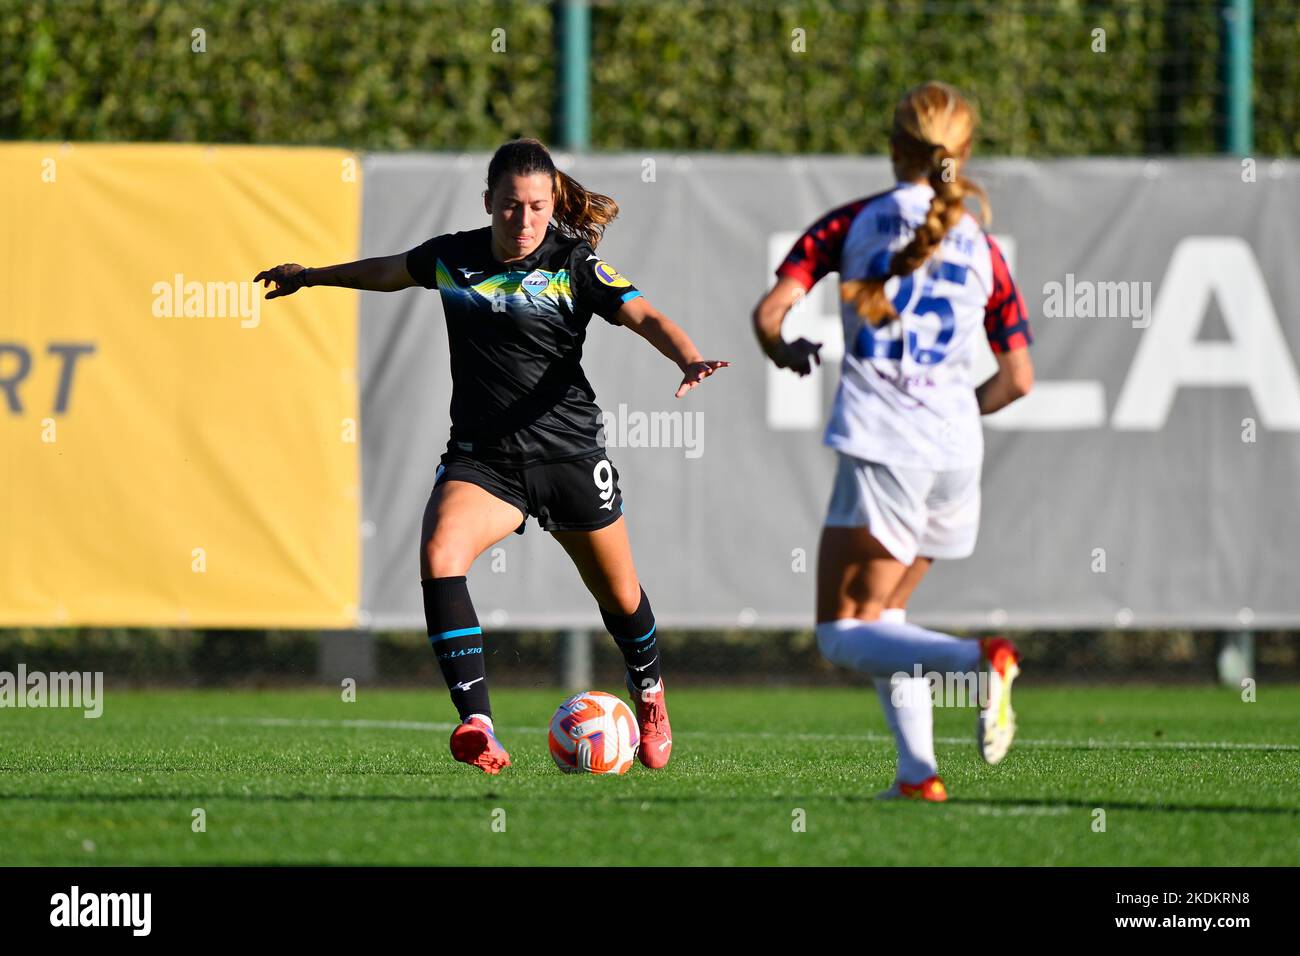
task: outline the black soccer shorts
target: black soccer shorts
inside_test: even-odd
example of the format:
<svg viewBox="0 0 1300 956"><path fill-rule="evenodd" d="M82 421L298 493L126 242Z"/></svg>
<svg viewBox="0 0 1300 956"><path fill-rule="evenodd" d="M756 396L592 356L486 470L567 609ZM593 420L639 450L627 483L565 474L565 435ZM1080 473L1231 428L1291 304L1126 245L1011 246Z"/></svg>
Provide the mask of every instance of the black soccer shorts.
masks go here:
<svg viewBox="0 0 1300 956"><path fill-rule="evenodd" d="M622 514L623 506L617 469L603 452L571 461L541 463L516 468L485 463L466 453L450 451L443 454L434 485L450 480L465 481L483 488L496 497L513 505L526 515L535 516L544 531L595 531L612 523ZM527 517L514 531L523 535Z"/></svg>

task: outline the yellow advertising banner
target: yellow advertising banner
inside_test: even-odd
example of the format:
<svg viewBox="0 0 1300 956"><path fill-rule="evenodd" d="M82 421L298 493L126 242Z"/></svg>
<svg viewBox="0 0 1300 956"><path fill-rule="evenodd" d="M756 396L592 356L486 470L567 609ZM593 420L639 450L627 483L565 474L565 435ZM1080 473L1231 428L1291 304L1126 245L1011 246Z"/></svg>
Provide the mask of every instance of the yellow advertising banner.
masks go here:
<svg viewBox="0 0 1300 956"><path fill-rule="evenodd" d="M22 144L0 144L0 549L0 626L55 625L242 627L347 627L355 624L359 587L359 420L356 375L356 292L334 288L267 301L252 276L280 262L320 265L358 258L361 181L357 156L341 150L175 145Z"/></svg>

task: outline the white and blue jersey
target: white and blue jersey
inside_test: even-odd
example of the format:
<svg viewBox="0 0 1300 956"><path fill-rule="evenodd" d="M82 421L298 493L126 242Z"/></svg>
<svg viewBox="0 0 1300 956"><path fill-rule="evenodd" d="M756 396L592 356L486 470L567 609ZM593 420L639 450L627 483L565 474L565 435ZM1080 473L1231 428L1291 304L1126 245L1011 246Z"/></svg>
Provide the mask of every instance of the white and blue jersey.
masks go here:
<svg viewBox="0 0 1300 956"><path fill-rule="evenodd" d="M942 472L979 466L983 456L983 436L971 373L978 336L985 335L995 354L1027 346L1032 340L1024 305L998 246L967 212L926 262L910 275L889 278L884 288L899 318L874 328L863 320L852 303L841 302L845 347L841 378L824 438L826 445L862 460ZM817 221L799 239L776 272L809 289L827 273L838 271L842 281L867 279L886 274L892 254L906 245L925 218L934 192L928 184L903 183L889 191L840 207Z"/></svg>

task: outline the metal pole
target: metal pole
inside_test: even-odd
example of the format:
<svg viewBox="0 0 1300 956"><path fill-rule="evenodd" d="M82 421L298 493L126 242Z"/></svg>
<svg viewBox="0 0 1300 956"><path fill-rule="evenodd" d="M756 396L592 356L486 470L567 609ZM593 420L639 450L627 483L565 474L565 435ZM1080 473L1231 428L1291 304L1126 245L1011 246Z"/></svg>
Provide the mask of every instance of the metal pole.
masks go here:
<svg viewBox="0 0 1300 956"><path fill-rule="evenodd" d="M592 632L580 629L572 629L562 633L557 654L559 683L564 690L574 692L584 691L592 689Z"/></svg>
<svg viewBox="0 0 1300 956"><path fill-rule="evenodd" d="M1254 636L1252 631L1245 630L1222 635L1217 661L1217 665L1219 680L1222 685L1241 689L1243 679L1254 677Z"/></svg>
<svg viewBox="0 0 1300 956"><path fill-rule="evenodd" d="M1244 157L1253 152L1253 71L1252 54L1253 32L1253 0L1221 0L1224 98L1224 152ZM1222 684L1240 688L1243 679L1254 676L1254 635L1250 629L1222 634L1217 659L1218 676Z"/></svg>
<svg viewBox="0 0 1300 956"><path fill-rule="evenodd" d="M557 77L559 83L557 135L559 147L573 151L586 151L590 145L590 9L587 0L558 0L555 9L555 25L559 58Z"/></svg>
<svg viewBox="0 0 1300 956"><path fill-rule="evenodd" d="M1254 150L1253 135L1252 85L1253 0L1222 0L1221 13L1223 24L1223 67L1225 122L1224 131L1224 150L1228 153L1243 156L1250 154Z"/></svg>

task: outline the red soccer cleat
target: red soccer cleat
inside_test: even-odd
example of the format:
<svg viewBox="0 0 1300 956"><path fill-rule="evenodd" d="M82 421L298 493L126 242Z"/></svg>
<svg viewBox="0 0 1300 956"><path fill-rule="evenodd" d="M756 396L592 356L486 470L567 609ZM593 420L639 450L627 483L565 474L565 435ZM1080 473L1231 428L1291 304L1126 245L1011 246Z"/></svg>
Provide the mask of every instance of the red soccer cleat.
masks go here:
<svg viewBox="0 0 1300 956"><path fill-rule="evenodd" d="M900 799L910 799L931 802L945 802L947 798L946 788L940 776L934 775L917 784L908 784L896 780L889 790L883 792L876 797L881 800Z"/></svg>
<svg viewBox="0 0 1300 956"><path fill-rule="evenodd" d="M641 735L638 757L643 765L651 769L660 769L668 763L671 754L672 744L671 730L665 700L664 684L661 678L654 687L639 691L633 685L629 674L627 686L633 699Z"/></svg>
<svg viewBox="0 0 1300 956"><path fill-rule="evenodd" d="M977 738L981 755L989 764L997 764L1005 757L1015 736L1016 726L1015 713L1011 706L1011 685L1019 673L1020 653L1012 642L1003 638L984 638L980 642L987 678L987 698L977 720Z"/></svg>
<svg viewBox="0 0 1300 956"><path fill-rule="evenodd" d="M472 716L453 730L450 740L450 746L453 757L458 761L477 767L487 774L495 775L511 763L509 755L495 738L491 725L480 717Z"/></svg>

